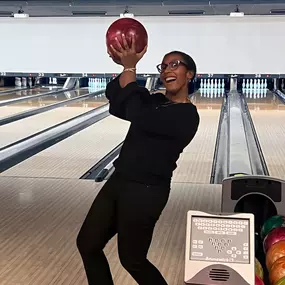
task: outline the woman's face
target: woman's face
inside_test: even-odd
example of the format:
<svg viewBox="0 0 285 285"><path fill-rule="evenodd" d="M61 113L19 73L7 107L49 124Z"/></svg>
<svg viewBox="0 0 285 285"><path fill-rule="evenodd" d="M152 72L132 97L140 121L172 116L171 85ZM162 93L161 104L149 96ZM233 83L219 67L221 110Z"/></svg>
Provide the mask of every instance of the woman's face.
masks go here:
<svg viewBox="0 0 285 285"><path fill-rule="evenodd" d="M184 89L188 91L188 85L189 81L193 78L193 72L188 70L184 62L182 57L178 54L172 54L165 56L162 62L161 69L160 78L168 93L170 93L174 95L178 93L180 91Z"/></svg>

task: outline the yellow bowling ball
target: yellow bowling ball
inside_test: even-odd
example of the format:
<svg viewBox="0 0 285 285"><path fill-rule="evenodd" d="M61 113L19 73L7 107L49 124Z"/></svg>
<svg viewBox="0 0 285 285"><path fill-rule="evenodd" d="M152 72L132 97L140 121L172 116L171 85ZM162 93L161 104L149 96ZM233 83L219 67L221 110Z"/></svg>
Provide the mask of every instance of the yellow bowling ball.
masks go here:
<svg viewBox="0 0 285 285"><path fill-rule="evenodd" d="M255 273L259 278L263 280L264 278L264 272L262 266L257 258L255 258Z"/></svg>

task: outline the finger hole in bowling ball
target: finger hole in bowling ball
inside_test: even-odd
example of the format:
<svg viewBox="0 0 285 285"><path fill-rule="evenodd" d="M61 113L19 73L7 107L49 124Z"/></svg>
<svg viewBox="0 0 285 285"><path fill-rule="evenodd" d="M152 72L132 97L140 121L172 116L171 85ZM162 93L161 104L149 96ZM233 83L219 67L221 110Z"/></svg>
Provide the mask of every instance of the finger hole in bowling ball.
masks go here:
<svg viewBox="0 0 285 285"><path fill-rule="evenodd" d="M267 197L263 195L259 194L250 194L241 198L236 205L234 212L245 213L250 213L254 214L255 218L255 232L259 233L261 229L262 226L266 220L272 216L277 215L277 210L273 202Z"/></svg>

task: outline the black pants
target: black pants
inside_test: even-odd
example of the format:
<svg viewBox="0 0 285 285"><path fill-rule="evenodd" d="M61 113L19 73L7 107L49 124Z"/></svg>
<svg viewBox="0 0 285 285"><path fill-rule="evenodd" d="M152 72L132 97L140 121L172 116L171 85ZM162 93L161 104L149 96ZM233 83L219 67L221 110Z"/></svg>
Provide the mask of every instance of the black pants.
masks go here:
<svg viewBox="0 0 285 285"><path fill-rule="evenodd" d="M106 183L101 190L93 203L80 231L77 240L77 245L83 261L89 285L114 285L108 262L103 252L104 248L110 239L117 233L118 235L118 248L120 261L123 266L140 285L167 285L167 283L154 265L148 261L147 256L148 250L150 246L155 225L168 200L170 187L164 186L151 186L130 181L118 174L114 174Z"/></svg>

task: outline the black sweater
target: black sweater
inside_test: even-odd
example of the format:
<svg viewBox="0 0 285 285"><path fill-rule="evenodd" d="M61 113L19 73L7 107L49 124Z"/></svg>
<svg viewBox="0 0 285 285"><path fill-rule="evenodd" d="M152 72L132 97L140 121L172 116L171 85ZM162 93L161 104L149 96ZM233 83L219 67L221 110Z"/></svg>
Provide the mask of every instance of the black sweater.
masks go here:
<svg viewBox="0 0 285 285"><path fill-rule="evenodd" d="M119 76L107 85L106 96L110 103L109 110L110 114L124 120L130 121L131 125L118 158L114 163L116 172L123 174L127 178L139 182L154 185L170 184L173 171L177 168L176 162L184 148L190 143L196 133L199 123L199 116L196 107L190 103L174 103L168 100L162 93L150 94L146 88L141 87L135 82L128 84L125 88L121 88L119 81Z"/></svg>

